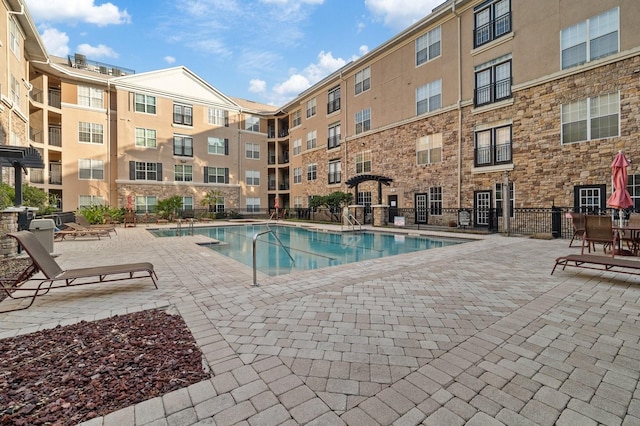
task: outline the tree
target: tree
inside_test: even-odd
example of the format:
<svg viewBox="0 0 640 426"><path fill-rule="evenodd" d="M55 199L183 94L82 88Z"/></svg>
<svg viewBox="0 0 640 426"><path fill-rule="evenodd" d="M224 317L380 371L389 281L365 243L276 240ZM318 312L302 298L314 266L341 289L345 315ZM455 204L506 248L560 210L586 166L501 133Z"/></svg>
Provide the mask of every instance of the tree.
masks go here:
<svg viewBox="0 0 640 426"><path fill-rule="evenodd" d="M213 207L214 207L219 203L223 202L224 198L221 191L217 190L211 189L206 194L201 201L201 205L208 206L210 212L213 211Z"/></svg>
<svg viewBox="0 0 640 426"><path fill-rule="evenodd" d="M324 207L328 208L330 215L331 213L332 220L336 221L340 221L342 208L349 205L353 199L353 194L337 191L325 196L313 196L310 201L309 204L311 208Z"/></svg>
<svg viewBox="0 0 640 426"><path fill-rule="evenodd" d="M182 208L183 205L181 196L176 195L163 200L159 200L157 204L157 210L160 217L167 220L172 221Z"/></svg>

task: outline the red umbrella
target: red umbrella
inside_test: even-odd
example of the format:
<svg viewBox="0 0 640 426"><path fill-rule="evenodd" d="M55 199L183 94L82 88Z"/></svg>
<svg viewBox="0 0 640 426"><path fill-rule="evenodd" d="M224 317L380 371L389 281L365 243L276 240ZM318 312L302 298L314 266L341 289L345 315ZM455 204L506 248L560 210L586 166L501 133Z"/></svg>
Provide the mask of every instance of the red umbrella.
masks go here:
<svg viewBox="0 0 640 426"><path fill-rule="evenodd" d="M630 163L627 159L622 151L619 151L612 163L612 178L613 192L607 201L607 206L620 209L620 221L622 224L622 210L633 206L633 202L627 189L628 176L627 171L627 167Z"/></svg>
<svg viewBox="0 0 640 426"><path fill-rule="evenodd" d="M275 209L279 209L280 207L279 197L276 196L275 198L274 207Z"/></svg>
<svg viewBox="0 0 640 426"><path fill-rule="evenodd" d="M133 196L130 194L128 194L127 197L127 203L126 208L127 210L132 211L134 207L133 202Z"/></svg>

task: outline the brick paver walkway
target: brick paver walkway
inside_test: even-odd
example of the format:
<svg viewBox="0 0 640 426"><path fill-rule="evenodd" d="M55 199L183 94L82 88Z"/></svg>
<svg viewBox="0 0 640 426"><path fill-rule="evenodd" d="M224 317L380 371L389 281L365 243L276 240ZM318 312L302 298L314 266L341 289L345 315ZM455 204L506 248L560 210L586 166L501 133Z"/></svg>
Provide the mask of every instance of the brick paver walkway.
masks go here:
<svg viewBox="0 0 640 426"><path fill-rule="evenodd" d="M314 271L303 271L277 277L259 276L260 287L252 287L252 271L203 246L204 237L153 238L144 227L122 229L111 239L55 243L61 266L68 268L104 263L151 261L157 269L160 290L133 282L57 291L38 299L30 309L0 315L0 339L35 330L157 307L172 307L183 316L211 368L211 379L84 423L92 425L309 425L597 425L640 424L640 406L638 389L640 349L640 278L615 273L570 269L550 275L555 257L580 250L561 240L541 240L494 235L466 244ZM3 301L4 308L15 301Z"/></svg>

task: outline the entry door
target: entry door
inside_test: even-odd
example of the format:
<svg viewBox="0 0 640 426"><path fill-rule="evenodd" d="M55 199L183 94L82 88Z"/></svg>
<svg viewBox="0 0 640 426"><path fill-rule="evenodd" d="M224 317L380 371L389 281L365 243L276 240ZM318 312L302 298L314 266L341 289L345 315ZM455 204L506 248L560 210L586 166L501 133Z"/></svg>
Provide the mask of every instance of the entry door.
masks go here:
<svg viewBox="0 0 640 426"><path fill-rule="evenodd" d="M394 219L398 214L398 204L397 206L398 199L397 195L388 195L389 214L388 223L394 223Z"/></svg>
<svg viewBox="0 0 640 426"><path fill-rule="evenodd" d="M416 207L415 216L415 223L427 223L427 214L428 198L427 194L416 194L415 199L415 209Z"/></svg>
<svg viewBox="0 0 640 426"><path fill-rule="evenodd" d="M481 227L488 227L489 223L489 215L491 206L492 196L491 191L477 191L475 194L475 225Z"/></svg>

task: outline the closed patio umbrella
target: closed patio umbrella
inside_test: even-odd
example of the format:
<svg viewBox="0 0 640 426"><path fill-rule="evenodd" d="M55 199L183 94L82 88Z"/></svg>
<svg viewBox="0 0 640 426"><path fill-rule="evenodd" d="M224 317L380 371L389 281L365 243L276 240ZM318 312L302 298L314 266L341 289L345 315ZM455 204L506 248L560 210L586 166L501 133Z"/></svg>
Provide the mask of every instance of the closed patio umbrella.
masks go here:
<svg viewBox="0 0 640 426"><path fill-rule="evenodd" d="M607 201L607 206L619 209L619 216L620 226L623 226L623 210L634 205L627 188L627 183L628 179L627 168L630 163L624 155L623 151L619 151L612 163L612 176L613 192Z"/></svg>

